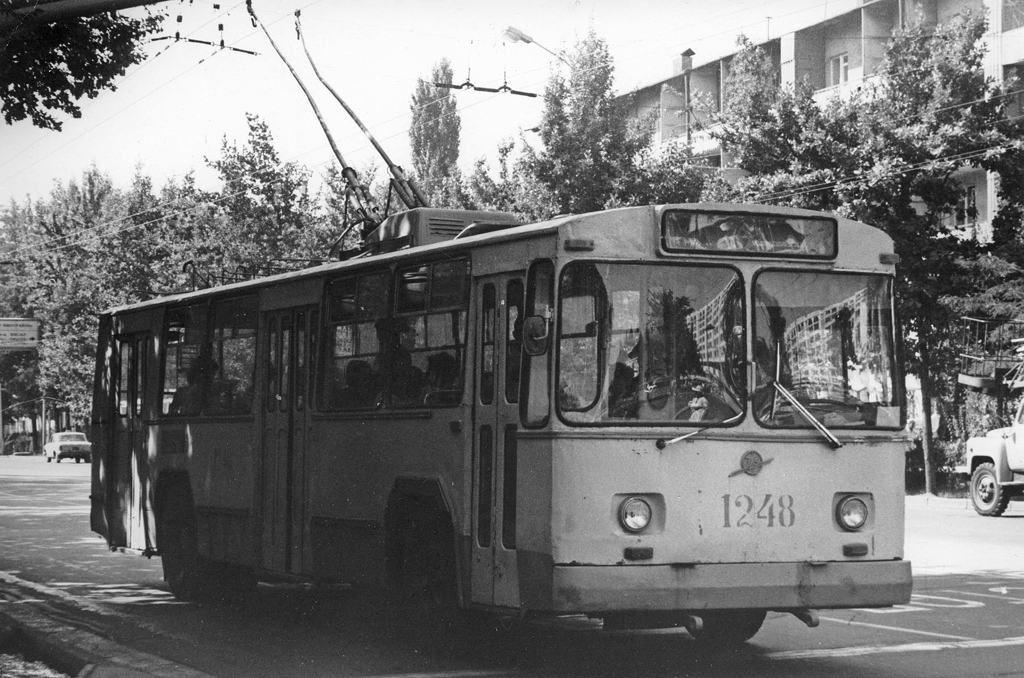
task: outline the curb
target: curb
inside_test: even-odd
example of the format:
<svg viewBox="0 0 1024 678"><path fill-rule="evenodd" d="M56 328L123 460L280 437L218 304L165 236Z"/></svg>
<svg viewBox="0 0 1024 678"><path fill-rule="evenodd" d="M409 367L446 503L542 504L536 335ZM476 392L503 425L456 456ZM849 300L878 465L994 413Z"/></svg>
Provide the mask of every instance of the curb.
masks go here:
<svg viewBox="0 0 1024 678"><path fill-rule="evenodd" d="M0 596L0 647L24 654L27 658L44 663L54 669L78 678L215 678L211 675L157 656L135 650L114 641L50 616L33 604L12 604ZM3 591L11 592L10 584L4 584ZM38 592L34 592L33 599L38 600Z"/></svg>
<svg viewBox="0 0 1024 678"><path fill-rule="evenodd" d="M966 497L940 497L935 495L923 494L907 495L904 502L909 505L913 504L956 509L972 509L970 499Z"/></svg>

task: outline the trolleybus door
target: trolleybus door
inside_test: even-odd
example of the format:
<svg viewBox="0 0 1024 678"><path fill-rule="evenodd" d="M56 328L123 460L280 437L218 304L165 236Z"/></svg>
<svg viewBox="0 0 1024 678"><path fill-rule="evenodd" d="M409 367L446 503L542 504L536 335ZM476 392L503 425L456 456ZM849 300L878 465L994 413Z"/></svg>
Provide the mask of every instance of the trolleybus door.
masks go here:
<svg viewBox="0 0 1024 678"><path fill-rule="evenodd" d="M477 284L477 331L474 450L473 463L473 517L471 584L473 602L512 607L519 605L518 580L516 557L516 491L520 331L523 317L523 285L521 277L504 275L481 278Z"/></svg>
<svg viewBox="0 0 1024 678"><path fill-rule="evenodd" d="M139 465L147 463L146 432L142 417L146 362L149 334L143 333L117 336L115 343L117 351L118 375L115 406L114 467L112 471L117 517L114 521L114 535L119 538L115 543L122 543L126 548L145 549L150 546L145 529L144 501L146 496L142 486L143 473Z"/></svg>
<svg viewBox="0 0 1024 678"><path fill-rule="evenodd" d="M304 555L309 547L307 524L307 465L309 394L311 355L317 321L316 312L308 307L266 313L262 324L264 335L263 381L262 490L262 560L264 568L273 571L299 574L312 565Z"/></svg>

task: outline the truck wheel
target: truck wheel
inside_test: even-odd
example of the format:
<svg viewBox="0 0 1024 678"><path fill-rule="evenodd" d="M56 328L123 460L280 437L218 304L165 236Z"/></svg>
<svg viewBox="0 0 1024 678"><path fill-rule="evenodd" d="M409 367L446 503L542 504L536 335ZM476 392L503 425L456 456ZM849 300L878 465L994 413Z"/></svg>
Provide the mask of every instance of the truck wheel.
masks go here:
<svg viewBox="0 0 1024 678"><path fill-rule="evenodd" d="M994 465L990 462L986 462L979 465L972 475L970 490L970 496L974 507L977 513L983 516L999 516L1004 513L1009 503L1010 496L998 483L994 469Z"/></svg>

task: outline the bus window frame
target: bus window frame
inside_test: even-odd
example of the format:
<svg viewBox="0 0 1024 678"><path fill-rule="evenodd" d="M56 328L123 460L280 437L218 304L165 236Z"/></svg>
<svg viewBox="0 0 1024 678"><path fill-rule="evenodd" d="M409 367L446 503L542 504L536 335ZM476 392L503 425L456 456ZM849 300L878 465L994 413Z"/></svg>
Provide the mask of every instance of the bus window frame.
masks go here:
<svg viewBox="0 0 1024 678"><path fill-rule="evenodd" d="M890 432L902 430L906 426L907 416L905 376L901 368L900 331L898 324L896 289L897 280L894 273L883 271L842 270L800 267L775 267L759 268L751 277L749 293L750 299L750 323L748 340L751 346L752 364L751 382L748 386L748 399L750 403L750 416L761 429L768 431L800 431L813 430L813 426L808 422L786 425L770 425L758 415L754 401L755 396L762 386L768 387L771 383L757 384L756 354L755 345L759 335L757 331L758 301L756 292L759 278L762 274L782 273L848 276L886 278L889 282L889 313L892 335L892 394L890 407L898 407L900 413L899 422L890 426L827 423L828 429L871 433Z"/></svg>
<svg viewBox="0 0 1024 678"><path fill-rule="evenodd" d="M449 408L460 407L466 399L468 384L470 393L475 390L470 382L473 377L472 370L467 370L469 327L472 316L471 310L473 273L471 256L467 253L458 253L446 258L411 261L396 266L392 272L392 296L388 316L389 335L386 342L390 349L385 349L386 401L395 410ZM420 402L397 402L395 397L397 356L400 351L422 353L430 355L448 355L448 348L454 351L458 377L456 388L431 391L429 385L428 370L418 368L410 362L410 368L421 372ZM431 318L452 313L462 314L458 336L452 336L456 343L442 347L438 350L429 345L411 350L401 345L400 322L422 319L425 341L431 336ZM462 261L466 267L460 285L461 297L456 304L442 304L435 307L434 302L455 297L449 293L435 293L436 271L438 266L457 264ZM402 274L419 268L428 270L423 303L414 309L398 310L403 298ZM445 394L445 398L432 402L430 396L436 393Z"/></svg>
<svg viewBox="0 0 1024 678"><path fill-rule="evenodd" d="M524 293L524 315L523 350L520 371L520 396L518 400L520 421L524 429L536 430L547 427L551 420L551 399L554 346L552 340L553 334L555 306L557 304L558 292L557 286L560 273L552 258L541 258L531 262L527 272ZM546 346L544 351L534 354L527 350L527 325L532 317L540 317L547 327L545 336ZM547 276L547 288L546 308L540 308L537 302L537 282L540 275ZM535 370L546 382L538 388L534 388L532 383ZM535 394L543 398L543 402L538 405L530 395ZM534 412L543 412L542 416L532 417Z"/></svg>
<svg viewBox="0 0 1024 678"><path fill-rule="evenodd" d="M202 339L192 360L193 364L202 353L204 346L209 348L211 335L210 325L212 312L211 299L206 298L198 302L184 303L167 306L164 310L160 333L159 378L160 400L158 410L159 418L177 419L203 417L203 402L200 402L197 412L175 412L171 410L171 402L164 408L164 402L169 393L166 389L167 372L169 349L167 338L172 315L177 312L189 309L201 309L203 316ZM182 383L179 379L173 397L182 387ZM176 368L176 374L181 374L180 359ZM186 337L189 330L187 324L184 329ZM187 387L188 378L186 374L184 383Z"/></svg>
<svg viewBox="0 0 1024 678"><path fill-rule="evenodd" d="M618 428L629 427L656 428L674 427L703 429L739 427L748 417L748 401L752 392L747 366L752 338L751 305L748 298L752 285L740 267L732 262L717 260L607 260L580 258L565 262L557 272L554 304L557 317L550 330L549 351L554 354L550 377L561 380L561 357L563 280L565 269L572 265L585 264L620 266L669 267L692 269L711 269L728 270L735 276L730 284L739 287L744 336L742 344L743 376L744 382L742 392L737 394L742 410L734 416L721 420L708 420L690 421L686 419L645 421L631 420L602 419L594 421L572 421L565 417L565 413L586 410L564 410L559 406L557 396L552 401L559 422L574 428ZM603 370L608 367L599 360L598 384L603 380ZM598 388L597 401L603 396ZM600 328L597 335L600 340Z"/></svg>
<svg viewBox="0 0 1024 678"><path fill-rule="evenodd" d="M377 267L358 270L325 280L322 303L323 313L319 320L319 327L310 332L318 337L316 343L317 355L312 357L317 363L314 392L310 399L316 402L316 411L326 413L364 412L378 410L386 405L386 383L388 376L388 360L386 342L378 337L377 353L355 353L344 358L353 361L363 356L375 356L378 362L378 372L375 377L378 392L372 402L358 405L340 405L335 396L327 398L328 381L335 370L333 363L338 358L334 355L336 327L365 325L372 321L377 328L381 323L388 324L389 310L394 303L393 294L394 269L387 267ZM357 307L364 288L362 282L372 277L381 278L383 288L376 315L361 316L356 309L350 317L339 318L335 313L332 291L334 286L349 282L354 285L354 301Z"/></svg>

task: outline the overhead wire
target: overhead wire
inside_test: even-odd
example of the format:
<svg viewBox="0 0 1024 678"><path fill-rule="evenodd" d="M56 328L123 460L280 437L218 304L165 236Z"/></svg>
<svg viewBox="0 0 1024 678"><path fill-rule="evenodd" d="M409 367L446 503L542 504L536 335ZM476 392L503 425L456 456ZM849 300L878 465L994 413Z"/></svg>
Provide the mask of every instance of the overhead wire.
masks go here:
<svg viewBox="0 0 1024 678"><path fill-rule="evenodd" d="M19 172L35 165L81 139L109 121L193 70L211 57L207 56L172 78L159 85L154 89L129 103L105 118L66 141L49 152L36 158L30 163L23 166ZM142 62L120 79L119 85L144 70L173 46L173 42L166 47ZM0 163L0 169L2 169L52 136L48 134L43 134L35 141ZM193 35L214 21L228 15L234 10L244 4L244 0L240 0L237 4L199 26L189 36ZM96 103L97 99L92 99L83 106L81 110L86 111Z"/></svg>
<svg viewBox="0 0 1024 678"><path fill-rule="evenodd" d="M155 220L141 224L132 224L125 228L133 228L137 227L158 221L162 219L170 218L178 215L186 213L195 208L188 208L179 213L173 213L169 215L165 215ZM485 102L484 100L480 100L470 104L458 108L456 112L460 113L467 109L480 105ZM162 85L160 87L168 85L192 70L194 68L199 65L198 63L191 67L174 78L173 78ZM971 104L967 103L960 103L953 106L947 107L943 109L937 109L940 110L947 110L953 108L961 107L966 106ZM780 193L781 197L771 196L760 199L766 200L779 199L783 199L788 196L785 194L781 194ZM114 224L124 219L128 219L138 215L129 215L129 216L107 223L110 224ZM141 97L131 104L129 106L133 105L153 93L154 92L150 92L150 93ZM383 138L387 139L391 139L398 136L404 132L398 132L393 135L384 137ZM388 123L402 118L405 115L401 115L384 122ZM306 7L309 7L313 5L317 4L322 0L315 0L307 4ZM118 114L114 114L98 124L102 124L111 118ZM282 16L280 19L270 22L272 26L272 24L276 23L282 19L287 18ZM324 162L317 164L322 166L328 164L329 160ZM942 159L941 158L937 158L929 161L930 162L936 162ZM825 186L814 189L815 190L825 190ZM156 209L159 207L151 207L145 211L151 211L152 209ZM993 149L988 149L984 152L988 152L999 147L993 147ZM105 224L101 224L96 226L96 228L101 228ZM219 199L227 199L231 196L224 196ZM800 190L809 191L809 188L806 187ZM422 105L425 106L430 105L430 102ZM486 100L488 100L492 97L486 97ZM306 154L301 154L297 157L299 157ZM90 131L95 128L95 126L89 130ZM796 193L793 195L798 195L801 193ZM638 56L631 58L639 58ZM237 8L238 4L234 7ZM202 61L198 62L202 64ZM904 171L910 171L909 169ZM839 182L833 182L834 184ZM805 10L799 10L802 11L807 11Z"/></svg>

